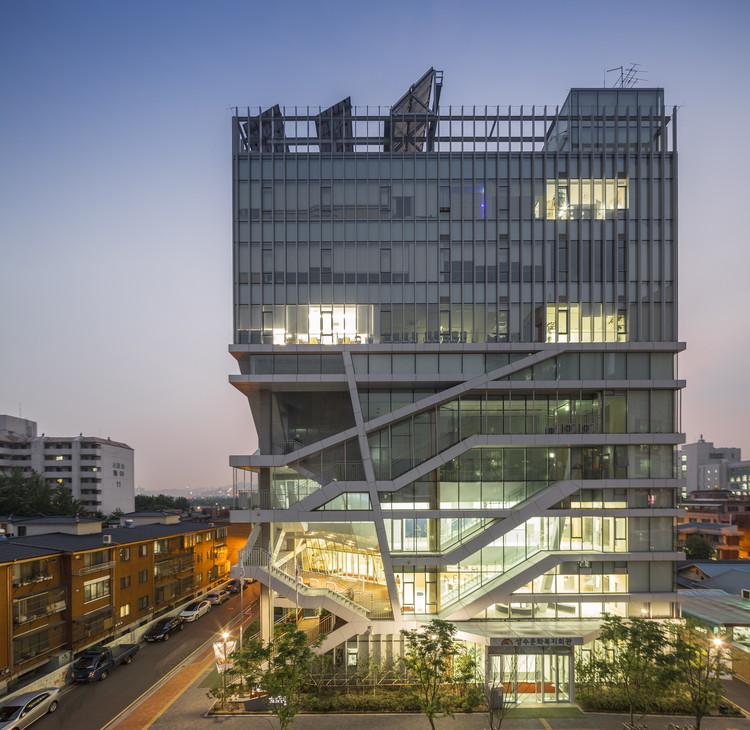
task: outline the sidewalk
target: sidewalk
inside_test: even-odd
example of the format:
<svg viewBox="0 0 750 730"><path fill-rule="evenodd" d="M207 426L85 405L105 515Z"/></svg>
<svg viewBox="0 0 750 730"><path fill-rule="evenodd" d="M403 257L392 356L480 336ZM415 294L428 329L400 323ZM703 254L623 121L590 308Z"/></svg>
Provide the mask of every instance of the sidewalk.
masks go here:
<svg viewBox="0 0 750 730"><path fill-rule="evenodd" d="M139 728L154 730L198 730L220 724L223 730L275 730L280 727L275 717L263 715L205 716L213 703L199 682L209 674L208 669L190 686L184 686L178 696L170 700L170 706L146 723L127 726L128 730ZM299 714L293 724L294 730L414 730L429 730L428 720L421 714ZM620 714L585 713L577 717L506 718L502 725L502 730L623 730L623 724L628 721L628 716ZM454 718L437 718L436 727L440 730L485 730L489 727L486 715L479 713L467 714L456 714ZM711 717L702 719L702 730L750 730L750 718ZM668 730L671 723L681 729L694 723L694 718L683 716L660 716L649 715L640 723L650 730ZM118 725L116 730L122 730L126 725Z"/></svg>
<svg viewBox="0 0 750 730"><path fill-rule="evenodd" d="M221 725L222 730L276 730L279 726L277 719L268 715L206 715L215 701L208 695L206 680L214 670L212 647L201 648L161 683L137 701L109 726L106 730L202 730L210 726ZM294 719L293 730L428 730L430 722L421 714L300 714ZM506 718L501 730L622 730L629 716L621 714L584 713L576 717ZM453 718L437 718L436 725L439 730L485 730L489 727L486 714L458 714ZM750 730L750 718L711 717L702 719L702 730ZM681 729L694 724L694 718L648 715L640 724L651 730L668 730L671 724ZM725 682L726 696L742 708L750 710L750 685L734 678ZM552 706L542 708L540 714L548 713Z"/></svg>

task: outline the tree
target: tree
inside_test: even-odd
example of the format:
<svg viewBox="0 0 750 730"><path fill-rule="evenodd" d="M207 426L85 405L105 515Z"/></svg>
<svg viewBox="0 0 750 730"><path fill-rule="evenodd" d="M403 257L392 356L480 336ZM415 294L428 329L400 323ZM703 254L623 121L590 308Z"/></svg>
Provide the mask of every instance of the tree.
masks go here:
<svg viewBox="0 0 750 730"><path fill-rule="evenodd" d="M504 690L504 685L502 681L493 677L487 677L484 688L487 710L489 726L489 730L500 730L503 722L508 712L518 704L517 700L510 694L506 694Z"/></svg>
<svg viewBox="0 0 750 730"><path fill-rule="evenodd" d="M70 489L63 485L59 484L54 487L52 492L49 510L49 514L55 515L84 516L88 513L82 501L74 498Z"/></svg>
<svg viewBox="0 0 750 730"><path fill-rule="evenodd" d="M709 560L714 558L715 550L711 542L704 536L697 534L692 534L687 537L684 547L686 557L690 560Z"/></svg>
<svg viewBox="0 0 750 730"><path fill-rule="evenodd" d="M85 515L87 512L82 502L73 498L69 488L61 484L52 485L39 473L35 471L27 473L20 467L0 472L0 513L20 517L32 517L40 515Z"/></svg>
<svg viewBox="0 0 750 730"><path fill-rule="evenodd" d="M724 662L723 642L712 634L710 628L693 619L689 619L683 623L672 627L672 638L670 643L673 651L673 660L678 677L680 689L684 691L696 720L695 725L696 730L700 730L702 718L717 708L723 694L723 689L720 676L727 671Z"/></svg>
<svg viewBox="0 0 750 730"><path fill-rule="evenodd" d="M671 662L667 652L668 642L663 626L651 620L639 618L626 619L605 613L599 640L605 647L588 658L578 663L576 671L579 681L583 684L597 685L618 689L627 702L631 726L637 710L640 714L639 719L645 715L655 699L662 691L665 681L670 681L673 675Z"/></svg>
<svg viewBox="0 0 750 730"><path fill-rule="evenodd" d="M316 655L314 649L322 640L323 636L313 643L309 643L307 634L292 624L278 628L272 641L265 645L261 639L248 640L242 649L232 655L234 666L232 673L242 676L247 688L259 688L267 693L269 700L269 709L278 718L281 730L288 730L301 707L301 695Z"/></svg>
<svg viewBox="0 0 750 730"><path fill-rule="evenodd" d="M435 718L442 713L451 717L449 688L452 677L453 658L458 654L459 649L454 637L456 630L455 625L438 619L433 619L420 630L402 630L406 645L402 661L415 679L417 700L421 711L425 714L433 730L435 726Z"/></svg>
<svg viewBox="0 0 750 730"><path fill-rule="evenodd" d="M135 509L138 511L155 510L176 509L185 512L189 511L191 508L190 500L185 497L173 497L168 495L161 494L157 495L135 495Z"/></svg>

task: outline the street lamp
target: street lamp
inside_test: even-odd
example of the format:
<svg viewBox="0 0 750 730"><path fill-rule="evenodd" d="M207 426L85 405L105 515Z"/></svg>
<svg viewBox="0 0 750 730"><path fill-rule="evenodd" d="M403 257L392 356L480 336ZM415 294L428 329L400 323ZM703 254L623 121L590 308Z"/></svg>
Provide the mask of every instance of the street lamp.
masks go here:
<svg viewBox="0 0 750 730"><path fill-rule="evenodd" d="M223 641L223 660L222 683L222 704L223 708L226 708L227 691L226 682L226 678L228 663L227 640L229 637L229 633L225 631L221 634Z"/></svg>
<svg viewBox="0 0 750 730"><path fill-rule="evenodd" d="M240 613L239 636L239 648L241 652L243 648L243 633L244 611L245 572L244 569L244 550L241 550L239 555L240 569L240 601L241 609Z"/></svg>

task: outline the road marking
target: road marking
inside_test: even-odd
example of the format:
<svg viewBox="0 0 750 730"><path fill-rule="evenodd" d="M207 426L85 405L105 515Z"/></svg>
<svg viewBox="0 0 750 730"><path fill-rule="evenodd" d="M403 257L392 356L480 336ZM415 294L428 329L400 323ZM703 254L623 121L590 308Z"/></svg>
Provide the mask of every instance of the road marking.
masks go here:
<svg viewBox="0 0 750 730"><path fill-rule="evenodd" d="M545 718L539 718L541 723L542 723L544 730L552 730L551 726L549 724Z"/></svg>

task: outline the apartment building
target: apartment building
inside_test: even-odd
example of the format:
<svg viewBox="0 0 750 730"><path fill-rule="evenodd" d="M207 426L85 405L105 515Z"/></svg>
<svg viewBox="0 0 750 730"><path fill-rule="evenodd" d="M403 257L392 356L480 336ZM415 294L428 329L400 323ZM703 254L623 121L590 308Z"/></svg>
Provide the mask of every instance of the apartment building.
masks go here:
<svg viewBox="0 0 750 730"><path fill-rule="evenodd" d="M321 648L353 665L368 658L383 663L400 651L400 631L437 617L451 621L487 669L519 701L562 702L572 699L574 659L598 634L602 611L624 616L673 617L676 506L675 446L682 441L675 400L684 383L677 379L677 238L675 110L665 108L662 88L571 89L562 107L440 107L444 74L431 68L391 107L353 107L350 97L326 108L283 107L237 110L233 119L234 341L230 348L240 371L229 380L248 400L260 443L258 453L229 457L240 484L248 481L242 470L255 472L253 489L238 492L232 522L255 523L238 569L262 582L262 630L270 637L274 603L328 610L339 620Z"/></svg>
<svg viewBox="0 0 750 730"><path fill-rule="evenodd" d="M0 470L20 469L27 473L35 471L41 474L51 483L64 486L70 490L74 498L81 501L87 510L108 515L118 509L125 513L134 510L134 453L132 448L124 443L92 436L63 437L38 435L36 422L12 416L0 415Z"/></svg>
<svg viewBox="0 0 750 730"><path fill-rule="evenodd" d="M88 522L74 522L59 518L58 531L0 540L0 587L0 686L10 687L20 678L33 672L43 673L70 662L75 654L92 645L124 636L211 589L228 578L230 564L226 541L227 528L197 523L151 524L92 531Z"/></svg>

